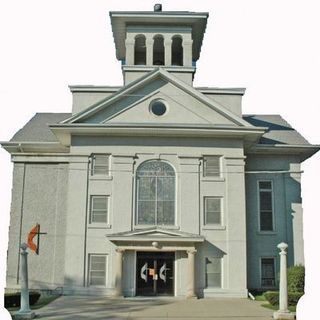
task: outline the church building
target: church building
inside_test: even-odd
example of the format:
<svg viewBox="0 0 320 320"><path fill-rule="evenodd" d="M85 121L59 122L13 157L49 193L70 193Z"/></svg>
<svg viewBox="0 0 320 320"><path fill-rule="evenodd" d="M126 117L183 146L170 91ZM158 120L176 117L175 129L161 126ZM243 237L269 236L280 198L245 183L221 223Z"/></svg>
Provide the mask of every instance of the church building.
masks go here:
<svg viewBox="0 0 320 320"><path fill-rule="evenodd" d="M31 289L59 290L66 294L95 294L130 297L139 296L212 297L246 297L250 289L276 289L279 260L277 243L288 242L288 266L304 263L302 223L303 217L301 199L301 163L319 150L319 146L312 145L295 130L279 115L242 114L241 103L245 88L194 87L193 82L209 15L205 12L163 11L161 5L155 5L154 11L115 11L110 13L116 56L121 63L124 86L70 86L73 102L71 113L38 113L7 142L2 142L2 147L8 151L14 164L7 270L7 289L19 289L20 243L29 243L29 285Z"/></svg>

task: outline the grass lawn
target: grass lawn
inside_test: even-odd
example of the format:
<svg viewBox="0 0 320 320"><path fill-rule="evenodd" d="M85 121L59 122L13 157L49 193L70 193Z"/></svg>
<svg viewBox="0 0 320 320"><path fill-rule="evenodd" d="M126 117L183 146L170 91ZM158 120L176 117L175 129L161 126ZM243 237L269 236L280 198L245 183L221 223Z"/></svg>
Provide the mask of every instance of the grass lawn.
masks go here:
<svg viewBox="0 0 320 320"><path fill-rule="evenodd" d="M39 299L34 305L30 306L31 310L34 310L39 309L43 307L57 299L61 295L53 295L51 296L46 296L42 298L40 297ZM19 307L13 307L9 308L5 308L12 314L19 310L21 308Z"/></svg>
<svg viewBox="0 0 320 320"><path fill-rule="evenodd" d="M266 301L266 300L263 294L259 295L256 295L255 298L256 301Z"/></svg>
<svg viewBox="0 0 320 320"><path fill-rule="evenodd" d="M274 306L268 303L264 303L266 304L262 304L261 306L269 309L275 310L275 311L279 309L279 306L277 305ZM292 312L296 312L296 306L290 306L289 305L288 310Z"/></svg>
<svg viewBox="0 0 320 320"><path fill-rule="evenodd" d="M261 306L275 311L279 309L279 306L277 305L274 306L269 303L266 299L263 294L257 294L259 295L255 295L255 300L258 301L265 301L266 303L261 304ZM296 312L296 306L290 306L289 305L288 310L292 312Z"/></svg>

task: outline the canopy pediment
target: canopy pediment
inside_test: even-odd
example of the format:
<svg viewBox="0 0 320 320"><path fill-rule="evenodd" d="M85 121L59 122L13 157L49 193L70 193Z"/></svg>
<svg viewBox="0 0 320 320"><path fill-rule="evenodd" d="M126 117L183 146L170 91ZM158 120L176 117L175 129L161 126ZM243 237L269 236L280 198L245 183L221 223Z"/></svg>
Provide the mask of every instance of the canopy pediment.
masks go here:
<svg viewBox="0 0 320 320"><path fill-rule="evenodd" d="M107 237L110 241L119 243L126 242L134 243L151 242L157 241L162 242L193 242L191 243L200 242L204 242L204 237L196 234L188 233L170 229L166 229L162 227L151 227L151 228L135 230L118 233L107 235Z"/></svg>

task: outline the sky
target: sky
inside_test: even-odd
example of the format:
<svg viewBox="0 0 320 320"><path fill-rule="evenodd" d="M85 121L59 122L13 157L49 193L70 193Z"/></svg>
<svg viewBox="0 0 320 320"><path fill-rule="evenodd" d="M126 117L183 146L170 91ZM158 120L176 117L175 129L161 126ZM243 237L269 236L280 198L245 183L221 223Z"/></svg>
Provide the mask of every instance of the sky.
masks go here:
<svg viewBox="0 0 320 320"><path fill-rule="evenodd" d="M194 86L233 87L246 87L246 93L243 99L243 114L280 114L311 143L320 145L319 120L320 112L319 85L320 81L319 4L314 0L297 1L293 0L196 0L162 0L163 10L172 10L209 12L208 23L194 81ZM140 10L152 11L156 1L144 0L129 1L113 0L5 0L0 3L0 106L1 110L0 125L0 141L7 141L37 112L70 112L72 103L68 85L84 84L99 85L122 85L121 63L116 60L109 16L108 12L114 10ZM303 319L316 313L316 298L320 284L320 265L319 250L314 243L319 243L319 216L319 185L320 152L303 163L302 188L306 267L306 294L299 303L298 314ZM2 295L5 279L6 257L12 178L12 167L9 154L1 148L0 153L0 295ZM1 318L5 319L4 311L0 311Z"/></svg>

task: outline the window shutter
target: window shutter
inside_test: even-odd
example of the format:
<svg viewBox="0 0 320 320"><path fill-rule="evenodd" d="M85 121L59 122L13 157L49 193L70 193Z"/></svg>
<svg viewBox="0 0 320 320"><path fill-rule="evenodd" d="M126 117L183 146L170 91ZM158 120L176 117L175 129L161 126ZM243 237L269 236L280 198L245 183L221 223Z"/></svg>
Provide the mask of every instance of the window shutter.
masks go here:
<svg viewBox="0 0 320 320"><path fill-rule="evenodd" d="M109 155L97 154L95 154L91 157L93 158L92 163L92 175L108 175L109 173Z"/></svg>
<svg viewBox="0 0 320 320"><path fill-rule="evenodd" d="M106 284L106 256L104 255L90 255L90 262L89 281L89 285L93 285L105 286Z"/></svg>
<svg viewBox="0 0 320 320"><path fill-rule="evenodd" d="M220 175L220 156L205 156L204 159L204 171L203 173L205 177L219 177Z"/></svg>
<svg viewBox="0 0 320 320"><path fill-rule="evenodd" d="M108 213L108 197L106 196L92 196L91 201L91 223L107 223Z"/></svg>
<svg viewBox="0 0 320 320"><path fill-rule="evenodd" d="M221 198L213 197L205 197L205 224L221 224Z"/></svg>
<svg viewBox="0 0 320 320"><path fill-rule="evenodd" d="M221 288L222 279L221 278L221 269L222 259L218 257L207 257L206 260L206 286L209 287L219 287Z"/></svg>

